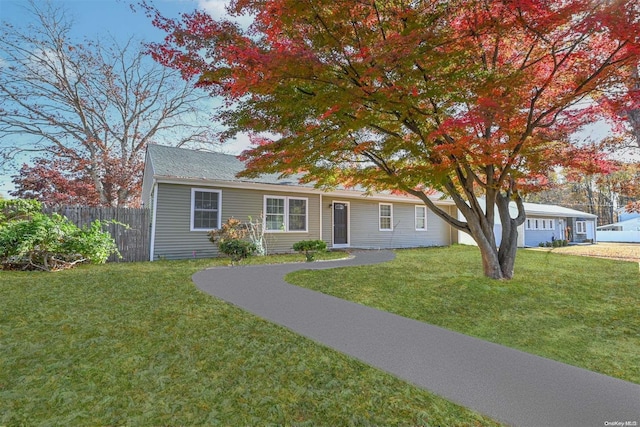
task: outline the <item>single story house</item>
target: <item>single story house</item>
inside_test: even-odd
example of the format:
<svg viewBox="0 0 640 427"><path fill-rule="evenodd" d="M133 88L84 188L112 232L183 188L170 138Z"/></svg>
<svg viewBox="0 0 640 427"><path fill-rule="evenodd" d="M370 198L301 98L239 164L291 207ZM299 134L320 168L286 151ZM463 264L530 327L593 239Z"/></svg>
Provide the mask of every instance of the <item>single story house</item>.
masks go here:
<svg viewBox="0 0 640 427"><path fill-rule="evenodd" d="M366 194L356 189L341 189L326 191L302 184L295 179L280 179L274 174L266 174L254 179L237 178L237 174L244 169L244 165L236 156L149 144L146 154L142 190L142 201L152 212L150 260L196 258L217 256L217 247L208 240L207 231L220 227L231 216L245 222L263 218L267 248L270 253L291 252L293 244L302 240L324 240L329 248L354 248L369 249L443 246L465 242L468 235L460 233L438 217L417 198L392 194ZM595 216L557 207L551 210L528 204L527 212L533 214L522 229L520 246L537 246L538 242L563 237L567 226L575 231L570 240L577 241L595 238ZM434 203L453 216L459 214L452 201L434 197Z"/></svg>
<svg viewBox="0 0 640 427"><path fill-rule="evenodd" d="M596 242L596 227L597 215L555 205L530 203L524 202L526 217L524 224L518 227L518 247L535 247L556 240L566 240L570 243ZM502 229L499 216L496 209L496 215L494 227L494 233L497 243L500 243ZM475 244L472 237L460 231L459 244ZM510 209L512 217L517 217L517 206L512 202Z"/></svg>
<svg viewBox="0 0 640 427"><path fill-rule="evenodd" d="M291 252L293 244L302 240L324 240L329 248L362 248L369 249L432 246L446 246L457 242L458 233L431 211L417 198L386 194L365 195L364 191L350 190L325 191L271 174L252 179L237 178L236 174L244 169L244 164L233 155L199 151L149 144L146 154L142 191L142 201L152 212L150 260L209 257L217 255L217 248L208 239L207 232L218 227L231 217L245 222L263 215L267 248L270 253ZM456 208L449 200L433 200L443 209L455 216Z"/></svg>

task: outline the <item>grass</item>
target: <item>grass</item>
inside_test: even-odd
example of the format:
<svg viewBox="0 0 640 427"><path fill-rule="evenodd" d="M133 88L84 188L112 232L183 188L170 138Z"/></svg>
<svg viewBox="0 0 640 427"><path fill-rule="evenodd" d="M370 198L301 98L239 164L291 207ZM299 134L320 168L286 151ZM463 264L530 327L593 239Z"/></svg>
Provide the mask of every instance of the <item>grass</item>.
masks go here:
<svg viewBox="0 0 640 427"><path fill-rule="evenodd" d="M339 297L504 345L640 384L640 276L637 263L588 258L522 250L518 253L515 278L509 281L494 281L483 277L479 252L475 247L454 246L450 247L398 251L395 261L379 265L320 271L299 271L286 276L289 282Z"/></svg>
<svg viewBox="0 0 640 427"><path fill-rule="evenodd" d="M495 426L495 422L438 397L198 291L190 280L192 273L215 264L227 264L228 260L192 260L86 266L58 273L0 272L0 426L113 425L371 426L375 425L414 426ZM302 254L291 257L252 258L251 262L282 262L305 259Z"/></svg>

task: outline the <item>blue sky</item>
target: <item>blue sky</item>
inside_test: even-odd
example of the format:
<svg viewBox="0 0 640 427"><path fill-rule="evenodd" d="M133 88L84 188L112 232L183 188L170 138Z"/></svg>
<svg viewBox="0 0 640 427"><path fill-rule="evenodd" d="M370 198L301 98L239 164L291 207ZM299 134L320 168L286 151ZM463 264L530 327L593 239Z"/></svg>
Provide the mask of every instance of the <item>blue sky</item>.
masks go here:
<svg viewBox="0 0 640 427"><path fill-rule="evenodd" d="M56 5L60 5L66 9L73 20L73 36L79 41L85 38L93 39L101 36L110 35L122 40L126 40L133 36L137 39L148 41L161 41L165 33L154 28L150 21L138 7L135 14L131 9L131 4L137 4L137 0L50 0ZM190 12L196 9L206 10L213 16L218 18L225 14L225 5L228 0L151 0L166 17L178 17L180 13ZM0 0L0 21L9 22L17 26L22 26L29 19L28 0ZM598 123L587 128L579 135L579 139L600 139L607 134L608 128L602 123ZM238 153L248 146L247 137L239 137L237 140L221 147L223 151L234 154ZM0 170L0 192L4 197L8 197L8 191L13 189L10 175L16 173ZM18 167L28 158L22 158L15 162Z"/></svg>
<svg viewBox="0 0 640 427"><path fill-rule="evenodd" d="M73 21L72 34L75 40L80 41L85 38L93 39L108 35L123 41L132 37L146 41L161 41L164 36L163 32L154 28L149 20L140 8L136 6L137 12L132 11L131 4L137 5L137 0L51 0L54 5L63 7ZM178 17L180 13L190 12L196 9L202 9L207 11L215 17L219 17L225 13L224 8L227 1L221 0L153 0L152 2L166 17ZM0 21L10 23L21 28L30 19L29 6L28 0L0 0ZM14 189L10 176L17 172L0 170L0 192L6 199L9 191ZM227 152L237 153L247 146L246 141L240 140L222 149ZM29 158L22 158L14 162L18 167ZM40 2L45 0L35 0Z"/></svg>

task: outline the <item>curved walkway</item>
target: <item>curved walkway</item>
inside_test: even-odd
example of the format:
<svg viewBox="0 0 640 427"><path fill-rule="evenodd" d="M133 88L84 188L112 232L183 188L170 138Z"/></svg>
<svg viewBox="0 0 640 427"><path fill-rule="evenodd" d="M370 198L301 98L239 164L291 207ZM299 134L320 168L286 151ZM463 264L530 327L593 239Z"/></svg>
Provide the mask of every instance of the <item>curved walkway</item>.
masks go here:
<svg viewBox="0 0 640 427"><path fill-rule="evenodd" d="M640 426L640 385L627 382L488 342L365 306L285 283L282 277L291 272L303 269L322 269L384 262L395 258L391 251L361 251L352 259L328 262L236 267L219 267L201 271L192 277L201 290L302 335L408 381L434 393L505 423L517 426Z"/></svg>

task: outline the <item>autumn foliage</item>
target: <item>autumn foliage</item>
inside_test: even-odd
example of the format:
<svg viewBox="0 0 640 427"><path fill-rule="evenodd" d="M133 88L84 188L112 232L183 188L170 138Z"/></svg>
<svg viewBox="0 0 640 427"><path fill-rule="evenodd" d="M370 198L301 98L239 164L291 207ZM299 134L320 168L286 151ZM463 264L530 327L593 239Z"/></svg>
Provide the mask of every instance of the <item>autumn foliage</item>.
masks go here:
<svg viewBox="0 0 640 427"><path fill-rule="evenodd" d="M102 171L99 175L102 191L98 192L91 172L91 163L89 159L79 156L73 151L71 157L64 157L59 150L53 150L59 153L51 158L43 157L34 159L31 165L24 164L12 180L16 187L15 191L10 192L11 196L37 200L47 205L59 205L114 206L128 200L128 206L136 206L138 199L129 196L139 194L140 190L143 165L141 159L133 159L128 166L123 167L120 159L111 159L105 152L100 162Z"/></svg>
<svg viewBox="0 0 640 427"><path fill-rule="evenodd" d="M174 21L147 7L155 25L169 33L164 43L151 46L155 60L181 71L185 77L198 76L198 85L227 100L229 106L216 116L228 127L223 138L245 131L251 134L255 145L244 153L248 176L266 172L305 173L305 179L324 187L359 184L374 190L393 189L416 196L449 224L472 235L482 251L485 275L496 278L512 278L518 225L525 221L521 195L539 189L540 179L559 166L607 167L605 159L583 162L593 153L571 141L571 134L604 115L616 121L625 117L610 114L611 110L635 102L626 82L640 55L640 6L636 0L594 1L585 0L549 1L538 0L468 1L364 1L235 0L228 9L232 15L253 15L253 24L246 30L228 20L215 20L203 12L195 12ZM435 206L427 194L434 189L451 197L466 220L460 220ZM493 234L495 216L499 213L503 237L499 246ZM519 208L515 218L508 212L511 201Z"/></svg>

